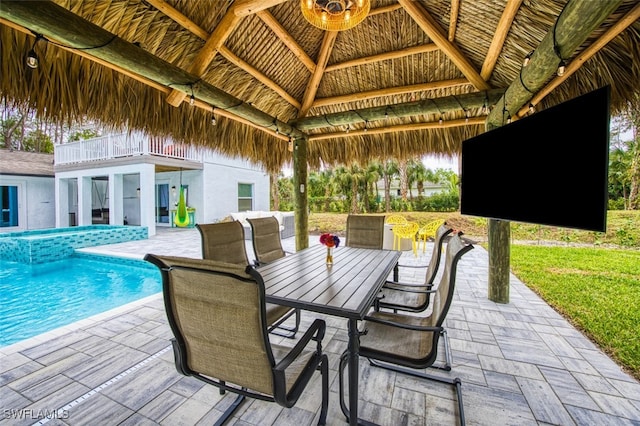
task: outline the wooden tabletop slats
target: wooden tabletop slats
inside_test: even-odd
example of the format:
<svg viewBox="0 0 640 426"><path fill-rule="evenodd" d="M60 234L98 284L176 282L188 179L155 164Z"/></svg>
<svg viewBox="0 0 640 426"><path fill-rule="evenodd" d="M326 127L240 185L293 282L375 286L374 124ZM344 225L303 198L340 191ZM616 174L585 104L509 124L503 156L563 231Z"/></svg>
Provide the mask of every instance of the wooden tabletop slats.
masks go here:
<svg viewBox="0 0 640 426"><path fill-rule="evenodd" d="M268 302L276 303L322 313L349 318L362 318L372 304L378 292L395 265L400 255L399 251L365 249L346 247L333 248L334 265L330 266L325 264L327 248L323 246L312 247L282 258L258 268L263 278Z"/></svg>

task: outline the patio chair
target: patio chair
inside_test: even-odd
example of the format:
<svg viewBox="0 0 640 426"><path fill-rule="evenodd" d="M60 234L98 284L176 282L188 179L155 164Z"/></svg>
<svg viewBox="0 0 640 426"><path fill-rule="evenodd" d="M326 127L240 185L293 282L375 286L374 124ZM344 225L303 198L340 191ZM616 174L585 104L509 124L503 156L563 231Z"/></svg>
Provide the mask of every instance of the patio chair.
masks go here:
<svg viewBox="0 0 640 426"><path fill-rule="evenodd" d="M239 221L205 224L195 224L200 233L202 244L202 253L203 259L218 261L237 265L246 266L250 264L247 256L244 235L244 229L242 225ZM290 338L294 338L299 326L299 310L288 307L270 303L267 303L266 307L267 311L267 318L269 326L269 331L277 335ZM282 324L295 314L296 318L295 326L286 326Z"/></svg>
<svg viewBox="0 0 640 426"><path fill-rule="evenodd" d="M401 250L401 243L403 239L411 239L413 253L417 258L417 247L416 236L419 229L419 224L416 222L410 222L410 221L403 224L396 225L393 227L394 239L397 243L397 250Z"/></svg>
<svg viewBox="0 0 640 426"><path fill-rule="evenodd" d="M325 425L328 405L328 359L321 346L326 326L323 320L315 319L293 348L271 344L268 334L264 283L259 272L249 265L242 266L208 260L148 255L144 258L161 269L164 301L169 324L174 336L172 340L176 368L180 374L192 377L219 388L222 394L228 391L239 395L215 424L223 425L247 397L274 402L289 409L294 406L316 371L320 371L322 383L321 406L318 424Z"/></svg>
<svg viewBox="0 0 640 426"><path fill-rule="evenodd" d="M346 227L346 241L345 245L350 247L361 248L382 249L383 245L384 227L385 217L377 215L363 215L349 214L347 218Z"/></svg>
<svg viewBox="0 0 640 426"><path fill-rule="evenodd" d="M256 266L268 263L286 256L287 252L283 249L281 240L278 220L274 217L264 217L262 218L247 219L252 229L252 242L254 253L256 258L254 262Z"/></svg>
<svg viewBox="0 0 640 426"><path fill-rule="evenodd" d="M278 221L274 216L270 217L247 219L252 229L252 241L255 257L255 265L260 266L286 256L287 252L282 247L280 232L280 227ZM286 331L283 333L278 332L275 334L288 334L284 337L294 336L300 326L300 309L294 309L295 313L295 326L292 327L280 325L280 329Z"/></svg>
<svg viewBox="0 0 640 426"><path fill-rule="evenodd" d="M205 224L195 224L201 236L202 250L203 259L212 260L246 266L249 264L244 239L244 229L240 222L235 221L231 222L224 222Z"/></svg>
<svg viewBox="0 0 640 426"><path fill-rule="evenodd" d="M418 233L418 251L422 242L423 253L425 253L428 239L435 238L436 232L440 225L442 225L445 221L442 219L436 219L419 228Z"/></svg>
<svg viewBox="0 0 640 426"><path fill-rule="evenodd" d="M369 359L371 365L414 376L455 386L459 409L460 423L465 425L460 379L432 375L417 370L432 367L437 358L439 338L443 335L443 325L454 295L457 264L461 257L473 248L472 244L464 241L459 234L454 234L447 243L444 273L433 293L432 308L427 315L420 316L386 312L373 312L366 316L361 324L361 328L359 352L360 356ZM348 353L346 350L341 357L339 365L339 382L340 404L343 412L348 418L348 409L344 402L344 392L343 373L347 363Z"/></svg>
<svg viewBox="0 0 640 426"><path fill-rule="evenodd" d="M404 283L396 280L386 282L382 289L380 296L375 302L374 306L376 310L385 309L390 309L394 311L423 312L429 305L432 285L438 272L444 239L454 231L444 221L438 228L435 233L434 247L431 253L430 261L426 268L425 279L423 284ZM399 265L400 268L424 268L424 266L419 266Z"/></svg>
<svg viewBox="0 0 640 426"><path fill-rule="evenodd" d="M385 224L390 225L392 225L391 231L392 230L393 232L393 225L397 225L404 224L408 221L406 219L404 216L395 214L397 215L391 215L386 218L385 223ZM399 242L397 242L397 237L395 233L392 234L394 238L392 247L395 251L396 243L397 243L398 247L400 246Z"/></svg>

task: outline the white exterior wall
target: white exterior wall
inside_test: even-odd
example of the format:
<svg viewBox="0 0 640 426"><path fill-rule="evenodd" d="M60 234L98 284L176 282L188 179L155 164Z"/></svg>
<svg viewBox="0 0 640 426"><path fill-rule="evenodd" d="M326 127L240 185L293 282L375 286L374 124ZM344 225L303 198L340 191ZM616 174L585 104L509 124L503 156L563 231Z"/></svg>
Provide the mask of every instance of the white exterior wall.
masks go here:
<svg viewBox="0 0 640 426"><path fill-rule="evenodd" d="M55 182L53 177L19 176L8 176L4 175L0 177L0 185L13 186L18 186L18 227L14 227L0 228L1 231L24 230L50 228L55 226Z"/></svg>
<svg viewBox="0 0 640 426"><path fill-rule="evenodd" d="M205 156L203 175L203 216L197 216L204 223L218 222L231 214L229 213L238 211L238 183L253 184L253 210L264 210L268 211L270 207L269 176L266 172L246 161L230 159L222 157Z"/></svg>
<svg viewBox="0 0 640 426"><path fill-rule="evenodd" d="M109 218L109 224L123 224L125 214L129 224L147 226L149 235L155 235L155 218L154 214L155 196L155 173L153 164L130 165L88 169L56 173L55 205L59 207L56 210L56 226L67 226L68 220L65 215L69 213L71 203L76 203L64 193L69 191L68 180L77 179L78 211L76 215L76 225L91 225L91 203L83 200L91 198L91 178L99 176L109 176L109 193L108 206L111 211ZM137 196L137 187L141 188L140 197ZM84 205L84 210L80 207Z"/></svg>

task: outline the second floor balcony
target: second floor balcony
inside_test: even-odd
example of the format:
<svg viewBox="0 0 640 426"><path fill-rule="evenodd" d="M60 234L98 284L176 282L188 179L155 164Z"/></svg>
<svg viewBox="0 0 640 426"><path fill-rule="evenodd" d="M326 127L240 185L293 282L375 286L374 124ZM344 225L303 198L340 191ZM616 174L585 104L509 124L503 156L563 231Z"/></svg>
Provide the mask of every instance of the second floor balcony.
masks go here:
<svg viewBox="0 0 640 426"><path fill-rule="evenodd" d="M140 155L148 155L199 162L203 162L203 150L196 147L175 143L171 140L163 139L164 140L153 139L146 135L138 133L121 133L123 134L110 135L74 142L56 145L54 152L54 161L57 166L109 160Z"/></svg>

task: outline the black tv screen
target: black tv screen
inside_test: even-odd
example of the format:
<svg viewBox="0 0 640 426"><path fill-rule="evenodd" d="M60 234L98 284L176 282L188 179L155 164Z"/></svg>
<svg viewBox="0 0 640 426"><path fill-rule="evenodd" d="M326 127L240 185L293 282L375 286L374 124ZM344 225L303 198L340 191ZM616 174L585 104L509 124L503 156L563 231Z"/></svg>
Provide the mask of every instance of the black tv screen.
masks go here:
<svg viewBox="0 0 640 426"><path fill-rule="evenodd" d="M610 107L610 86L604 87L464 141L462 145L461 170L461 214L520 222L606 232Z"/></svg>

